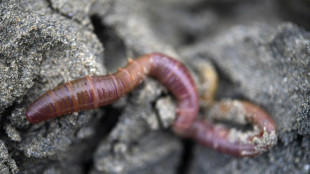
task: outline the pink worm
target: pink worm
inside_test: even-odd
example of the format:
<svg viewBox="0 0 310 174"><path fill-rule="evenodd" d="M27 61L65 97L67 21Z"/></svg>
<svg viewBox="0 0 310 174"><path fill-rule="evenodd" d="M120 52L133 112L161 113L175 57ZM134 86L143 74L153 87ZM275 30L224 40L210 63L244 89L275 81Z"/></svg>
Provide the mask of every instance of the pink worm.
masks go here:
<svg viewBox="0 0 310 174"><path fill-rule="evenodd" d="M172 58L160 53L150 53L133 60L129 60L129 62L124 68L120 68L116 73L110 75L100 76L89 76L66 83L46 92L34 101L29 107L26 112L27 119L32 123L38 123L59 116L83 110L96 108L113 103L131 91L142 82L147 75L157 79L173 94L177 101L177 117L172 127L176 133L184 137L193 138L202 143L209 146L220 141L221 146L218 150L237 156L243 156L240 151L243 149L256 146L252 145L245 146L239 143L229 143L227 137L219 135L215 130L213 125L205 122L196 118L199 110L199 99L197 90L194 82L189 72L182 63ZM264 113L259 119L271 120L268 114ZM268 132L273 131L275 127L268 129ZM212 138L207 138L203 136L205 135Z"/></svg>

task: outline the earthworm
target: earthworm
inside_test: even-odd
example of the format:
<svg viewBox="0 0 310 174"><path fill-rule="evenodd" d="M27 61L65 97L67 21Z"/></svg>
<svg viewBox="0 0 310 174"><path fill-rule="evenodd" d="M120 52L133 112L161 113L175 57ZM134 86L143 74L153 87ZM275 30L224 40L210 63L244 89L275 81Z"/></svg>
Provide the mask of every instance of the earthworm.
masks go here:
<svg viewBox="0 0 310 174"><path fill-rule="evenodd" d="M234 122L240 125L245 125L249 123L253 126L253 130L241 131L234 128L227 128L222 124L215 124L207 120L200 121L200 119L194 123L190 131L187 131L189 137L193 138L197 141L204 145L225 153L238 157L251 156L258 154L267 150L277 142L276 128L272 119L264 110L257 106L248 102L235 100L226 100L218 102L214 100L218 84L218 75L210 62L199 59L192 64L200 76L200 91L201 105L208 110L208 119L219 121Z"/></svg>
<svg viewBox="0 0 310 174"><path fill-rule="evenodd" d="M189 72L182 63L172 58L160 53L153 53L145 55L133 60L129 60L129 62L124 68L120 68L116 73L110 75L100 76L89 76L66 83L51 90L45 93L35 100L29 107L26 112L27 119L32 123L38 123L62 115L83 110L97 108L101 106L110 104L116 101L123 96L131 91L140 84L146 75L148 75L157 79L172 93L177 100L177 114L178 116L173 126L175 131L180 134L191 126L198 113L199 107L199 99L194 82Z"/></svg>
<svg viewBox="0 0 310 174"><path fill-rule="evenodd" d="M270 134L276 130L273 122L269 115L254 105L246 102L242 103L247 118L263 132L247 137L245 141L233 140L229 135L233 129L228 129L212 123L205 120L201 120L196 117L199 110L199 99L197 89L193 80L189 72L182 63L170 57L160 53L150 53L130 61L124 68L120 68L116 73L103 76L87 76L61 85L43 94L34 101L29 107L26 112L27 119L32 123L38 123L59 116L83 110L96 108L113 103L131 91L142 82L147 75L157 79L173 94L177 101L177 117L173 125L173 130L182 137L192 138L205 145L210 146L223 152L237 156L245 156L254 155L270 147L272 145L256 144L255 140L264 138L264 131ZM227 107L227 112L234 108Z"/></svg>
<svg viewBox="0 0 310 174"><path fill-rule="evenodd" d="M198 120L194 122L190 130L187 132L191 138L204 145L212 148L224 153L239 157L251 156L256 155L265 151L277 143L276 128L274 122L269 115L261 108L251 103L245 101L231 100L225 100L217 103L211 107L209 114L210 117L222 120L233 121L241 125L245 125L250 122L253 126L253 130L245 131L240 131L234 128L228 128L221 124L215 124L207 120Z"/></svg>

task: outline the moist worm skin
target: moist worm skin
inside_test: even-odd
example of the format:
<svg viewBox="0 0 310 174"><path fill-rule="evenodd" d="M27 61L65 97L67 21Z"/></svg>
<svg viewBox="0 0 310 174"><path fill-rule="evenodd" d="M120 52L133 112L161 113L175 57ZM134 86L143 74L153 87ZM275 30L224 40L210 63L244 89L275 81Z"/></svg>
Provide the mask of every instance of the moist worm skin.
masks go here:
<svg viewBox="0 0 310 174"><path fill-rule="evenodd" d="M157 53L152 53L140 57L134 60L129 60L129 62L124 68L120 68L116 73L110 75L100 76L89 76L66 83L46 92L34 101L29 107L26 112L27 119L32 123L37 123L63 115L84 110L96 108L113 103L131 91L142 82L147 75L157 79L172 93L177 101L177 117L173 125L174 131L181 136L194 139L204 145L234 156L253 156L266 150L276 143L275 125L270 116L264 111L258 107L248 102L240 102L246 114L246 119L257 128L252 134L244 133L234 133L234 129L230 129L214 123L196 118L199 108L199 99L197 89L189 72L182 63L163 54ZM235 108L230 107L219 107L219 113L225 113Z"/></svg>
<svg viewBox="0 0 310 174"><path fill-rule="evenodd" d="M26 112L27 119L32 123L37 123L56 117L78 111L96 108L113 103L131 91L142 82L143 79L148 75L157 79L173 94L177 101L177 118L173 126L175 131L180 134L188 129L192 124L195 119L199 109L199 101L197 90L193 80L189 72L182 63L172 58L160 53L152 53L140 57L134 60L129 60L129 62L124 68L120 68L116 73L110 75L100 76L89 76L66 83L46 92L34 101L29 107Z"/></svg>
<svg viewBox="0 0 310 174"><path fill-rule="evenodd" d="M230 127L230 129L224 126L219 124L215 124L207 120L196 120L188 132L188 136L205 146L207 146L224 153L237 157L253 156L266 151L271 147L276 144L277 140L276 129L274 122L269 115L262 109L255 105L248 102L242 101L234 101L241 104L245 112L245 116L249 123L256 127L257 131L242 132L238 132ZM225 112L230 110L234 108L228 108L222 109L226 106L220 108L220 110ZM219 102L220 106L224 103Z"/></svg>

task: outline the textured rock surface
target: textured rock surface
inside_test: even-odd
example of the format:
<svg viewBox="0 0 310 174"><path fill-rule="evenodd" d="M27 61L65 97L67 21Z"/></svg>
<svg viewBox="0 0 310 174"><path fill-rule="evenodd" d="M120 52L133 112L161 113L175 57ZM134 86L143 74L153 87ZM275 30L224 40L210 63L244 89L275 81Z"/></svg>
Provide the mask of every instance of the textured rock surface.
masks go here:
<svg viewBox="0 0 310 174"><path fill-rule="evenodd" d="M49 4L52 9L56 11L62 15L77 22L81 24L89 27L92 28L92 25L89 23L91 22L89 16L90 9L91 5L96 1L94 0L77 0L73 1L63 0L51 0L47 2L51 3Z"/></svg>
<svg viewBox="0 0 310 174"><path fill-rule="evenodd" d="M163 132L160 121L152 107L152 103L161 95L161 88L158 88L159 84L153 80L146 80L146 82L133 92L128 103L133 103L127 105L119 119L117 124L110 133L106 140L100 143L94 157L95 166L93 173L155 173L161 173L164 171L168 173L174 173L180 158L181 152L181 143L173 136ZM166 110L166 114L174 116L174 109ZM171 122L171 118L165 118L161 121ZM166 99L160 99L157 101L168 100Z"/></svg>
<svg viewBox="0 0 310 174"><path fill-rule="evenodd" d="M164 52L172 56L176 56L177 54L174 49L170 45L165 43L159 38L164 38L160 34L155 32L152 28L154 24L150 23L151 17L149 13L149 7L145 1L138 1L134 0L124 1L119 0L115 1L111 0L104 0L99 3L101 4L94 6L93 12L100 16L105 24L114 27L118 34L124 41L125 45L134 51L139 53L160 52ZM111 8L101 8L105 5Z"/></svg>
<svg viewBox="0 0 310 174"><path fill-rule="evenodd" d="M102 142L95 155L95 170L91 173L150 173L154 174L165 173L174 173L176 168L178 167L179 160L181 156L181 148L180 143L176 140L174 136L167 135L167 133L157 132L152 132L143 137L139 136L140 137L136 141L132 140L128 141L120 139L116 139L112 141L106 141ZM141 126L139 123L137 126ZM156 141L152 140L156 139Z"/></svg>
<svg viewBox="0 0 310 174"><path fill-rule="evenodd" d="M51 163L47 158L60 159L71 161L76 157L72 155L67 156L64 152L73 153L68 152L74 142L79 140L75 135L79 130L88 125L93 125L98 118L102 116L102 112L98 111L93 111L51 121L48 125L43 124L30 126L25 119L24 113L25 107L39 95L43 92L55 86L60 83L90 74L102 74L106 71L103 67L103 49L95 34L84 27L66 18L50 9L48 3L44 1L25 1L21 2L13 1L3 1L1 4L1 16L2 26L1 39L1 44L0 48L1 56L1 95L0 109L5 117L5 124L4 128L9 140L19 142L16 144L6 144L10 147L15 149L12 154L15 158L24 159L19 162L19 166L24 172L35 173L41 173L40 171ZM29 157L34 157L38 158L30 161L25 159ZM38 163L42 164L30 168L29 165ZM79 148L79 152L84 151Z"/></svg>
<svg viewBox="0 0 310 174"><path fill-rule="evenodd" d="M124 0L80 0L76 1L62 0L34 1L36 0L13 1L3 0L0 4L0 100L1 138L0 173L44 173L48 174L65 173L169 173L193 174L212 173L299 173L309 173L310 167L309 163L310 105L309 91L310 87L310 33L301 27L309 27L307 21L309 6L306 1L298 3L294 1L294 6L289 5L292 1L285 1L206 0L162 0L156 1ZM194 60L207 59L215 65L219 75L219 86L217 99L230 98L246 99L258 104L271 113L277 124L279 133L279 143L270 151L254 158L236 159L189 142L184 143L169 130L175 116L175 105L173 99L164 87L154 80L148 79L139 87L115 104L95 110L76 113L35 125L30 125L24 115L25 109L37 96L59 84L89 74L103 74L114 71L127 63L127 58L155 51L166 53L188 63L187 67L192 68ZM283 23L283 19L290 19L292 23ZM299 27L293 24L298 23Z"/></svg>
<svg viewBox="0 0 310 174"><path fill-rule="evenodd" d="M17 173L19 170L14 159L11 158L7 148L5 144L1 139L0 142L0 161L1 161L0 165L0 169L1 173L7 174L12 173Z"/></svg>

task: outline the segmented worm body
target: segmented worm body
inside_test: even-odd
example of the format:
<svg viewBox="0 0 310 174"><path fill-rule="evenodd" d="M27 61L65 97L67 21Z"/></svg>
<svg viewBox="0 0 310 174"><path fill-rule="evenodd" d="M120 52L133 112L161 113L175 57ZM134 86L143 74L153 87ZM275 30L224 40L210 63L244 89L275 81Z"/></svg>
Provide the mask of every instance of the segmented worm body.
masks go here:
<svg viewBox="0 0 310 174"><path fill-rule="evenodd" d="M129 62L124 68L120 68L116 73L110 75L100 76L89 76L69 82L48 91L35 100L29 107L26 112L27 119L32 123L37 123L59 116L83 110L96 108L113 103L131 91L142 82L147 75L157 79L173 94L177 101L177 117L172 127L176 133L184 137L192 138L205 145L210 146L218 150L237 156L245 156L257 154L270 147L270 143L261 143L259 148L253 139L261 139L265 136L261 132L246 137L245 141L233 140L229 139L230 137L231 129L225 128L218 129L219 126L207 121L200 120L196 117L199 109L199 99L197 90L193 80L189 72L182 63L172 58L160 53L152 53L140 57L134 60L129 60ZM252 121L249 121L259 128L268 133L275 132L275 126L270 116L259 108L252 105L248 108L245 103L245 108L246 112L250 113Z"/></svg>
<svg viewBox="0 0 310 174"><path fill-rule="evenodd" d="M249 123L253 125L253 130L244 131L240 131L236 129L232 128L228 128L221 124L215 124L207 120L198 120L194 122L191 128L188 132L191 138L204 145L210 147L219 151L225 153L238 157L253 156L268 150L271 147L276 144L277 141L276 128L274 123L270 116L263 110L257 106L252 104L248 102L235 100L228 100L216 103L211 109L210 113L211 117L216 118L223 120L235 122L241 125L245 125Z"/></svg>
<svg viewBox="0 0 310 174"><path fill-rule="evenodd" d="M120 68L116 73L110 75L100 76L89 76L66 83L51 90L42 95L32 103L26 112L26 116L31 123L38 123L62 115L83 110L96 108L113 103L114 102L131 91L142 82L146 75L148 75L157 79L174 95L178 102L177 114L178 116L174 124L175 131L180 133L190 127L195 119L199 109L199 100L196 88L194 82L185 66L180 62L165 55L158 53L154 53L145 55L134 60L129 60L129 62L124 68Z"/></svg>

